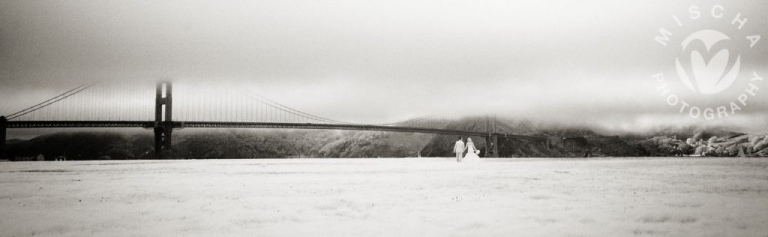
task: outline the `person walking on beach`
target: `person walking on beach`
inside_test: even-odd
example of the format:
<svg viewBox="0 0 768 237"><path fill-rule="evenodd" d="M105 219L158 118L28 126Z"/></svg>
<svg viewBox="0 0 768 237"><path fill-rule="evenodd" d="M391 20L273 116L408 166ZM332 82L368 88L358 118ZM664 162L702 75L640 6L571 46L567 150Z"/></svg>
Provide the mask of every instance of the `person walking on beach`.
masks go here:
<svg viewBox="0 0 768 237"><path fill-rule="evenodd" d="M459 137L458 142L457 140L454 147L454 151L456 154L457 162L461 162L463 153L466 149L466 148L462 140L462 137Z"/></svg>
<svg viewBox="0 0 768 237"><path fill-rule="evenodd" d="M467 138L466 148L467 152L466 156L461 159L464 160L471 162L475 162L480 160L479 155L478 156L479 152L475 146L471 138Z"/></svg>

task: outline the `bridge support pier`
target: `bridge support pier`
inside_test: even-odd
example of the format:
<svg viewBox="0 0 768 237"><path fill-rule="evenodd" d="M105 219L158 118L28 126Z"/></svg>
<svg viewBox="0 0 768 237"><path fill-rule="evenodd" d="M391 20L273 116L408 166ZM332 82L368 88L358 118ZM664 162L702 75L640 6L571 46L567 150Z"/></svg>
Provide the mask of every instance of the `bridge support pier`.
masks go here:
<svg viewBox="0 0 768 237"><path fill-rule="evenodd" d="M486 144L485 157L499 157L498 150L498 136L496 135L491 135L485 138L487 143Z"/></svg>
<svg viewBox="0 0 768 237"><path fill-rule="evenodd" d="M499 157L498 148L498 134L496 134L496 118L494 115L491 121L489 116L485 116L485 121L486 131L488 132L488 136L486 138L486 148L485 157Z"/></svg>
<svg viewBox="0 0 768 237"><path fill-rule="evenodd" d="M171 151L173 126L172 115L172 84L169 82L158 82L156 89L156 98L155 119L154 123L155 151L156 157L163 157L165 151Z"/></svg>
<svg viewBox="0 0 768 237"><path fill-rule="evenodd" d="M491 139L492 141L493 146L492 147L493 156L491 157L499 157L498 144L498 137L497 135L493 135Z"/></svg>

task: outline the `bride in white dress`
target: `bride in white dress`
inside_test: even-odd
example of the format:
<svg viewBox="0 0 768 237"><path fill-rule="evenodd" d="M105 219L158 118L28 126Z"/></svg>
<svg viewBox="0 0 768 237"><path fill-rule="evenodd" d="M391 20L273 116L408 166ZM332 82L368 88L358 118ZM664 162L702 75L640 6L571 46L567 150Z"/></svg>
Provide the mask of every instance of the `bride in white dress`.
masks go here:
<svg viewBox="0 0 768 237"><path fill-rule="evenodd" d="M468 137L466 147L467 148L467 152L466 157L462 160L469 161L478 161L480 160L479 155L478 157L479 152L472 141L472 139Z"/></svg>

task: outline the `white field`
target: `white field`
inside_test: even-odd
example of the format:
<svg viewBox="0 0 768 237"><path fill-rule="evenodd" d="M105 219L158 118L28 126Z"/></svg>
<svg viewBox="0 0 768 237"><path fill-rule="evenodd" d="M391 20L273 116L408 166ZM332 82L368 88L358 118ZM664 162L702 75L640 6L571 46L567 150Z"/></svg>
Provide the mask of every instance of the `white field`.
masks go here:
<svg viewBox="0 0 768 237"><path fill-rule="evenodd" d="M39 162L0 163L0 236L355 236L768 236L768 159L639 158L635 159L487 159L479 163L457 163L451 159L330 159L141 161Z"/></svg>

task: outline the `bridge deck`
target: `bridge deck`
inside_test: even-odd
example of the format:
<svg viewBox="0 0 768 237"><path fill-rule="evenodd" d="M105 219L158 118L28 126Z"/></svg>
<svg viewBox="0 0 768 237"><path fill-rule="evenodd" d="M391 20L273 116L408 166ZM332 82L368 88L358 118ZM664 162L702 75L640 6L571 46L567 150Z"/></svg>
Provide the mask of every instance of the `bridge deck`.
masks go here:
<svg viewBox="0 0 768 237"><path fill-rule="evenodd" d="M494 135L524 140L530 140L541 141L546 139L545 137L497 133L493 133L469 131L429 128L408 127L354 124L328 124L306 123L283 123L261 122L215 122L193 121L173 121L173 127L177 129L186 128L271 128L294 129L316 129L339 130L354 130L375 131L398 132L426 133L433 134L472 136L479 136L484 137ZM151 121L8 121L6 127L9 128L80 128L93 127L97 128L112 127L116 128L121 127L150 128L155 127L155 122Z"/></svg>

